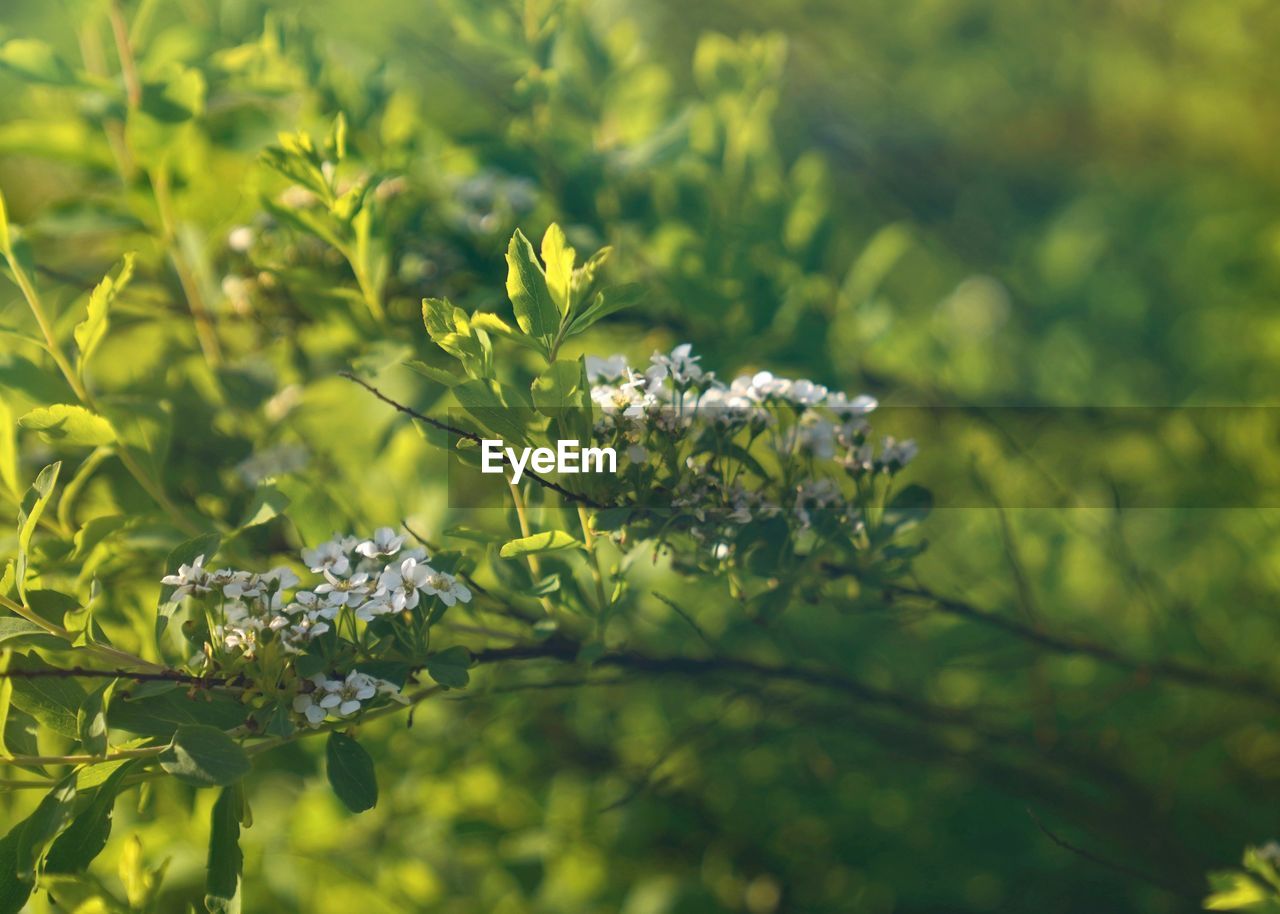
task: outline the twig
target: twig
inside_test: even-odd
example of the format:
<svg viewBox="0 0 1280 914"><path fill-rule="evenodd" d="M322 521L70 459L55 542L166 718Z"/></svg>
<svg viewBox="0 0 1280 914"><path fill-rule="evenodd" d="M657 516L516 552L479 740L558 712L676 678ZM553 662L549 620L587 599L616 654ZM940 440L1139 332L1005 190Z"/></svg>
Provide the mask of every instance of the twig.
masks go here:
<svg viewBox="0 0 1280 914"><path fill-rule="evenodd" d="M1086 860L1138 881L1178 896L1198 903L1201 899L1197 893L1190 892L1184 887L1175 885L1119 862L1108 859L1086 849L1074 845L1061 838L1049 829L1029 806L1026 812L1040 831L1046 835L1054 844Z"/></svg>
<svg viewBox="0 0 1280 914"><path fill-rule="evenodd" d="M1058 653L1082 655L1137 674L1162 678L1184 685L1259 699L1280 706L1280 692L1273 683L1256 676L1226 674L1172 660L1143 660L1127 656L1106 645L1052 633L978 607L961 600L937 594L927 588L890 585L883 591L889 599L899 597L925 601L936 610L998 629L1006 633Z"/></svg>
<svg viewBox="0 0 1280 914"><path fill-rule="evenodd" d="M713 654L717 653L716 646L701 627L697 623L689 613L683 609L672 599L653 590L652 595L673 610L699 637Z"/></svg>
<svg viewBox="0 0 1280 914"><path fill-rule="evenodd" d="M48 678L110 678L130 680L136 682L173 682L193 685L206 688L239 686L245 683L243 675L231 679L182 673L175 670L163 670L156 672L144 672L121 669L95 669L76 666L68 668L12 669L0 672L0 679L9 678L31 679Z"/></svg>
<svg viewBox="0 0 1280 914"><path fill-rule="evenodd" d="M424 414L391 398L374 386L348 371L340 371L339 376L358 384L383 402L400 412L441 431L478 444L484 440L480 435L457 427L441 420ZM607 507L590 498L571 491L551 480L544 477L530 469L526 468L523 474L542 486L558 493L567 499L597 509Z"/></svg>

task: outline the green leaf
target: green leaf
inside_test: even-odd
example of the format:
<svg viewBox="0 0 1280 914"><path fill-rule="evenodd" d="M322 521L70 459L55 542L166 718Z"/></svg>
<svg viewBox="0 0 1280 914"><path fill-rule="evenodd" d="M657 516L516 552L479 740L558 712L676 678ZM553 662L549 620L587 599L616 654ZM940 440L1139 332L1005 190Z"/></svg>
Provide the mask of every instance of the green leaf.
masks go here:
<svg viewBox="0 0 1280 914"><path fill-rule="evenodd" d="M422 309L424 324L432 340L443 350L461 361L473 376L483 375L486 362L486 347L474 330L465 312L443 299L428 298L423 300Z"/></svg>
<svg viewBox="0 0 1280 914"><path fill-rule="evenodd" d="M207 874L205 904L213 914L237 914L240 910L240 891L243 855L239 845L241 799L239 788L229 787L221 792L212 809L209 847L207 861Z"/></svg>
<svg viewBox="0 0 1280 914"><path fill-rule="evenodd" d="M501 338L538 352L545 352L545 348L540 342L512 327L495 314L488 312L475 312L470 317L471 326Z"/></svg>
<svg viewBox="0 0 1280 914"><path fill-rule="evenodd" d="M159 757L161 767L185 783L199 787L231 785L247 774L251 766L249 758L244 749L222 730L207 725L183 725L175 731L172 743Z"/></svg>
<svg viewBox="0 0 1280 914"><path fill-rule="evenodd" d="M548 289L546 276L536 260L532 245L518 229L511 239L506 257L508 268L506 287L519 327L526 333L542 341L549 346L556 336L559 327L560 313Z"/></svg>
<svg viewBox="0 0 1280 914"><path fill-rule="evenodd" d="M920 485L913 484L907 486L895 495L886 507L878 527L873 533L875 539L883 541L909 529L924 520L933 507L934 500L931 492Z"/></svg>
<svg viewBox="0 0 1280 914"><path fill-rule="evenodd" d="M4 399L0 399L0 483L16 500L22 494L19 485L19 459L15 432L15 418L10 406Z"/></svg>
<svg viewBox="0 0 1280 914"><path fill-rule="evenodd" d="M354 739L336 731L328 737L326 749L326 768L328 780L336 795L351 812L359 813L372 808L376 805L378 794L374 764L367 751Z"/></svg>
<svg viewBox="0 0 1280 914"><path fill-rule="evenodd" d="M119 514L111 514L93 518L84 524L74 535L74 546L73 559L83 559L96 546L114 532L127 525L130 519L126 516Z"/></svg>
<svg viewBox="0 0 1280 914"><path fill-rule="evenodd" d="M472 664L471 653L461 646L455 646L429 656L425 663L426 670L434 681L447 688L463 688L469 683L469 669Z"/></svg>
<svg viewBox="0 0 1280 914"><path fill-rule="evenodd" d="M112 425L108 420L80 406L67 404L57 404L33 409L18 420L21 427L38 432L45 441L72 446L94 447L112 444L116 439Z"/></svg>
<svg viewBox="0 0 1280 914"><path fill-rule="evenodd" d="M128 450L134 459L158 479L162 477L166 466L172 434L173 419L170 405L165 401L153 398L129 397L114 397L99 402L100 408L114 428L118 444Z"/></svg>
<svg viewBox="0 0 1280 914"><path fill-rule="evenodd" d="M100 756L105 754L108 746L107 735L107 722L105 710L108 692L115 680L109 680L89 694L78 710L77 715L77 723L78 737L86 752L91 755Z"/></svg>
<svg viewBox="0 0 1280 914"><path fill-rule="evenodd" d="M584 369L581 361L560 359L556 361L533 382L531 390L533 400L540 411L550 416L560 415L565 409L576 407L585 409L589 403L589 390L586 386Z"/></svg>
<svg viewBox="0 0 1280 914"><path fill-rule="evenodd" d="M49 675L32 677L10 676L13 705L36 719L40 724L61 735L74 739L78 738L77 714L86 697L84 690L74 679L64 676ZM35 655L13 654L9 668L10 672L21 671L48 672L54 669Z"/></svg>
<svg viewBox="0 0 1280 914"><path fill-rule="evenodd" d="M541 254L545 267L545 275L547 288L560 314L565 316L570 309L573 271L576 254L575 250L568 245L565 234L558 224L552 223L544 234L541 244Z"/></svg>
<svg viewBox="0 0 1280 914"><path fill-rule="evenodd" d="M251 502L238 526L243 529L263 524L271 520L283 512L290 502L289 498L273 485L269 484L263 484L258 487Z"/></svg>
<svg viewBox="0 0 1280 914"><path fill-rule="evenodd" d="M141 109L153 119L163 124L177 124L200 116L204 113L207 88L205 78L199 70L173 64L160 81L146 83L144 87Z"/></svg>
<svg viewBox="0 0 1280 914"><path fill-rule="evenodd" d="M194 700L181 690L171 690L160 694L142 692L141 687L132 687L128 690L119 689L111 702L110 715L110 727L145 736L171 739L179 728L191 725L204 725L226 730L242 725L245 721L246 712L244 706L232 698L220 694L204 695Z"/></svg>
<svg viewBox="0 0 1280 914"><path fill-rule="evenodd" d="M499 555L504 558L510 558L533 554L572 549L583 548L583 544L568 533L558 530L553 530L507 541L500 549Z"/></svg>
<svg viewBox="0 0 1280 914"><path fill-rule="evenodd" d="M53 650L66 649L70 647L69 642L50 633L39 625L19 617L1 617L0 622L0 646L16 647L26 645Z"/></svg>
<svg viewBox="0 0 1280 914"><path fill-rule="evenodd" d="M64 778L45 796L32 814L22 826L16 850L16 867L19 878L29 879L34 877L36 865L45 848L62 830L71 818L76 797L75 777L73 773Z"/></svg>
<svg viewBox="0 0 1280 914"><path fill-rule="evenodd" d="M410 360L403 363L405 367L434 382L450 388L458 384L461 379L447 371L428 364L419 360Z"/></svg>
<svg viewBox="0 0 1280 914"><path fill-rule="evenodd" d="M68 64L60 58L51 45L37 39L18 38L7 41L0 49L0 69L8 70L29 81L62 86L76 85L80 80Z"/></svg>
<svg viewBox="0 0 1280 914"><path fill-rule="evenodd" d="M135 253L126 253L119 270L115 276L108 275L96 286L90 295L86 319L75 326L74 336L80 356L78 368L82 375L84 367L106 334L109 324L109 311L116 298L128 284L133 274Z"/></svg>
<svg viewBox="0 0 1280 914"><path fill-rule="evenodd" d="M18 514L17 533L17 560L15 575L19 596L25 595L25 582L31 540L39 521L52 495L61 466L61 462L56 462L43 468L24 497Z"/></svg>
<svg viewBox="0 0 1280 914"><path fill-rule="evenodd" d="M3 192L0 192L0 253L2 253L7 257L11 256L12 250L12 244L9 224L7 212L7 206Z"/></svg>
<svg viewBox="0 0 1280 914"><path fill-rule="evenodd" d="M494 381L472 379L456 386L453 391L458 401L485 429L501 438L509 444L528 444L525 414L531 405L516 402L518 395L513 389Z"/></svg>
<svg viewBox="0 0 1280 914"><path fill-rule="evenodd" d="M603 289L593 299L591 305L574 318L566 332L566 339L581 334L603 318L617 312L640 304L647 293L642 284L630 283Z"/></svg>
<svg viewBox="0 0 1280 914"><path fill-rule="evenodd" d="M104 848L110 835L114 803L123 785L123 780L137 764L137 760L129 760L113 770L109 777L96 790L91 801L53 843L45 860L45 872L68 873L83 872Z"/></svg>
<svg viewBox="0 0 1280 914"><path fill-rule="evenodd" d="M211 560L216 553L221 543L221 536L216 533L208 533L188 540L173 549L166 558L163 577L176 573L181 565L190 564L202 556L207 561ZM157 607L156 632L157 642L162 637L170 619L177 607L177 602L172 599L177 587L170 585L163 585Z"/></svg>
<svg viewBox="0 0 1280 914"><path fill-rule="evenodd" d="M24 823L19 823L12 828L0 842L0 914L20 914L34 888L34 880L20 879L18 875L18 847Z"/></svg>

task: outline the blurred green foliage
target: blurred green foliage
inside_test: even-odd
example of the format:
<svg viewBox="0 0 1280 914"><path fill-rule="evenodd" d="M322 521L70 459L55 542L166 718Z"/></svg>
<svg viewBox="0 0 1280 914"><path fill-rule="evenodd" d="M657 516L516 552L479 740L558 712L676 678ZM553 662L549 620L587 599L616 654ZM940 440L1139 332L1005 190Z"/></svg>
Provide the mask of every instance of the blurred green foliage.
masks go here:
<svg viewBox="0 0 1280 914"><path fill-rule="evenodd" d="M40 467L62 457L62 494L46 525L47 560L76 559L77 573L50 582L93 602L93 618L118 645L148 645L165 553L207 522L243 528L224 549L246 560L403 517L427 532L484 520L448 512L443 454L336 373L352 366L416 409L435 406L443 392L399 363L446 364L421 330L420 299L444 296L468 310L503 311L502 258L510 233L559 222L582 251L611 245L610 279L648 287L646 309L612 316L570 349L637 357L688 339L721 375L767 367L908 404L1163 405L1269 402L1280 329L1280 188L1272 164L1280 9L1259 0L1036 4L944 0L907 4L774 0L746 5L600 2L143 0L119 7L138 57L134 79L122 78L106 2L11 0L0 17L0 181L59 337L79 340L91 288L135 250L135 269L84 372L106 415L129 417L133 468L84 448L14 428L30 407L76 400L36 346L0 336L0 470L13 513ZM305 741L260 758L246 786L254 823L243 831L246 910L504 912L1187 911L1209 887L1203 876L1271 837L1280 737L1275 726L1276 512L1197 508L1203 480L1179 472L1180 453L1214 454L1228 478L1275 480L1275 436L1247 421L1216 441L1179 433L1081 442L1114 451L1133 476L1163 473L1176 496L1168 509L946 510L929 518L919 580L1014 627L844 581L765 624L745 618L720 586L637 563L634 590L676 595L720 652L829 669L927 704L927 714L791 684L634 677L611 683L581 666L476 671L472 688L361 729L381 772L379 805L354 819L321 783L323 748ZM183 911L203 898L212 794L165 782L119 802L113 841L95 866L106 893L138 910ZM706 647L672 606L648 595L603 634L606 642L699 657ZM998 502L1035 470L995 430L978 425L956 450ZM333 200L267 167L301 130L348 153ZM36 328L15 286L0 292L0 325L29 336ZM1215 877L1215 892L1274 900L1239 873ZM5 822L35 808L35 790L0 795ZM266 478L290 501L283 517L261 507ZM1214 670L1211 688L1169 670Z"/></svg>

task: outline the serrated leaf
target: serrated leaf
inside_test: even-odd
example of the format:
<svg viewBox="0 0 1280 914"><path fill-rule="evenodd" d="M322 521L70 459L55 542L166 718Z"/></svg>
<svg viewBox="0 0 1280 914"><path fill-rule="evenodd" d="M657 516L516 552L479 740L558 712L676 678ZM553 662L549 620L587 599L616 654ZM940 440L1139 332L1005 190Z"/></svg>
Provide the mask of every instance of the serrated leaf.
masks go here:
<svg viewBox="0 0 1280 914"><path fill-rule="evenodd" d="M183 725L175 731L172 742L158 758L163 769L185 783L198 787L227 786L234 783L247 774L251 766L249 758L244 749L222 730L207 725Z"/></svg>
<svg viewBox="0 0 1280 914"><path fill-rule="evenodd" d="M557 529L507 541L500 549L499 554L502 558L511 558L534 554L571 549L583 548L583 544L568 533Z"/></svg>
<svg viewBox="0 0 1280 914"><path fill-rule="evenodd" d="M82 873L104 848L110 835L112 815L115 801L123 785L124 779L137 764L137 760L128 760L113 770L109 776L96 790L90 803L71 822L53 843L45 860L45 871L51 873Z"/></svg>
<svg viewBox="0 0 1280 914"><path fill-rule="evenodd" d="M94 288L90 295L85 320L75 326L74 337L80 355L78 368L82 375L86 364L104 337L109 326L109 311L116 298L127 286L133 274L135 253L126 253L115 277L109 274Z"/></svg>
<svg viewBox="0 0 1280 914"><path fill-rule="evenodd" d="M508 268L506 287L519 327L526 333L549 345L556 335L560 320L560 313L548 289L546 276L537 262L533 247L523 233L517 230L510 241L506 257Z"/></svg>
<svg viewBox="0 0 1280 914"><path fill-rule="evenodd" d="M205 904L213 914L237 914L240 910L240 893L243 856L239 843L241 801L238 788L230 787L221 792L212 810L207 867Z"/></svg>
<svg viewBox="0 0 1280 914"><path fill-rule="evenodd" d="M367 751L354 739L335 731L328 738L326 749L326 771L329 782L336 795L351 812L359 813L372 808L376 805L378 794L374 764Z"/></svg>
<svg viewBox="0 0 1280 914"><path fill-rule="evenodd" d="M57 404L47 407L37 407L18 419L20 427L38 432L43 439L51 443L73 446L98 447L112 444L116 439L113 427L109 421L81 406L68 404Z"/></svg>
<svg viewBox="0 0 1280 914"><path fill-rule="evenodd" d="M463 688L469 683L469 669L472 664L471 653L461 646L455 646L429 656L425 663L426 671L436 683L449 688Z"/></svg>
<svg viewBox="0 0 1280 914"><path fill-rule="evenodd" d="M545 267L546 285L553 301L562 316L568 313L570 307L574 264L576 256L575 250L568 245L565 234L558 224L552 223L544 234L541 244L541 254Z"/></svg>

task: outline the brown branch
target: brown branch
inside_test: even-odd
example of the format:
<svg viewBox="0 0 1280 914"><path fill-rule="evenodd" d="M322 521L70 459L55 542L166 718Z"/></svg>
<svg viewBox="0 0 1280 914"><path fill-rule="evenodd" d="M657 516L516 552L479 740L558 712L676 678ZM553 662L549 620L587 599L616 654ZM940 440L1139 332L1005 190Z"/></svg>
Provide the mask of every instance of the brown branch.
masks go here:
<svg viewBox="0 0 1280 914"><path fill-rule="evenodd" d="M391 398L369 383L348 371L340 371L339 376L358 384L383 402L400 412L445 433L479 444L484 440L480 435L457 427L441 420L422 413ZM526 467L523 474L542 486L558 493L567 499L599 510L606 506L580 494L576 493Z"/></svg>
<svg viewBox="0 0 1280 914"><path fill-rule="evenodd" d="M193 685L204 688L225 687L237 687L247 683L243 675L229 679L220 677L189 674L174 670L164 670L156 672L143 672L120 669L96 669L76 666L68 668L14 669L0 671L0 679L9 678L31 679L50 678L109 678L130 680L136 682L173 682Z"/></svg>

